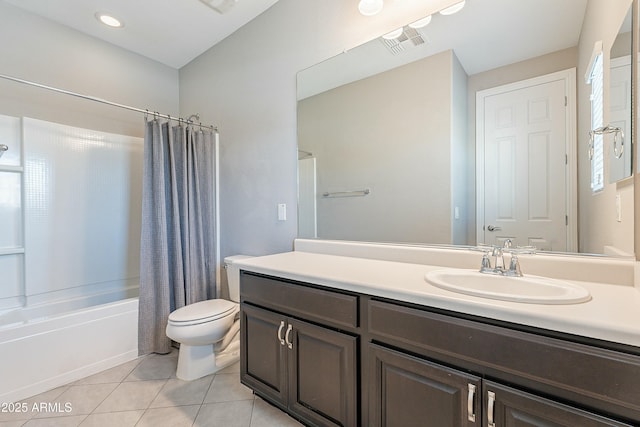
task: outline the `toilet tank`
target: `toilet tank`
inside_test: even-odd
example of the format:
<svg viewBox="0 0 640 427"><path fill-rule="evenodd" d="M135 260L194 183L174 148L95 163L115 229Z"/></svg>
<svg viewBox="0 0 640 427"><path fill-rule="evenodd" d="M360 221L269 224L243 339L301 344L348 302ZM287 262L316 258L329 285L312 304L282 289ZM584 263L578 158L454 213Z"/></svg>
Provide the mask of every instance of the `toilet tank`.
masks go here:
<svg viewBox="0 0 640 427"><path fill-rule="evenodd" d="M240 275L240 271L238 266L237 261L245 259L252 258L251 256L243 255L232 255L224 258L224 265L226 270L229 293L229 297L231 301L238 302L241 300L239 295L240 291L239 287Z"/></svg>

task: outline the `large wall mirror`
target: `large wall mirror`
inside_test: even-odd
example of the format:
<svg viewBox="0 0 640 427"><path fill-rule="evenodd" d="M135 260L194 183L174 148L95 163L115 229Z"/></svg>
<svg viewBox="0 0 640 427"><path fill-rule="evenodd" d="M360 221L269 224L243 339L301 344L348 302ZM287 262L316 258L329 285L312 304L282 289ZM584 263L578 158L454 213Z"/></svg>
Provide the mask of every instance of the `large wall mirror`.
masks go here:
<svg viewBox="0 0 640 427"><path fill-rule="evenodd" d="M634 207L631 157L631 0L467 0L464 9L453 15L434 14L429 24L420 28L407 24L396 37L379 38L298 73L299 237L310 238L421 244L474 245L512 239L519 245L534 245L541 251L590 253L629 257L634 255ZM603 69L603 122L625 130L624 155L620 157L621 136L603 134L603 172L595 176L589 154L592 113L590 70L595 47L601 46ZM591 183L600 179L602 185L595 190Z"/></svg>

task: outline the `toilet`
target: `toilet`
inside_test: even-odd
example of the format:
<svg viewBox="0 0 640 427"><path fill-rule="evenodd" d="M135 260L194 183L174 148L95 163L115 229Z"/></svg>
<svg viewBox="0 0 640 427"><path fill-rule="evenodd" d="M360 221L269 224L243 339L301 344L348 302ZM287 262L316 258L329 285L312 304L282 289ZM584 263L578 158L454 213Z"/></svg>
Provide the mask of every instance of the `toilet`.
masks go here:
<svg viewBox="0 0 640 427"><path fill-rule="evenodd" d="M194 380L211 374L239 360L240 346L239 335L239 268L234 262L251 257L240 255L236 255L224 258L228 282L230 300L220 299L207 300L185 306L170 313L166 330L166 336L180 344L176 376L183 380Z"/></svg>

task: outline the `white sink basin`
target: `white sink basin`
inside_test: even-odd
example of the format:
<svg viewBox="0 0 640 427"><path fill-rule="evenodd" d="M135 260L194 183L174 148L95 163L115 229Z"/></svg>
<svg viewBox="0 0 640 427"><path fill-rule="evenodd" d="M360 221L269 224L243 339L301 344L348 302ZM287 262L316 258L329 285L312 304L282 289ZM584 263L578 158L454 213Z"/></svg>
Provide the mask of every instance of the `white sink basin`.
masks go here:
<svg viewBox="0 0 640 427"><path fill-rule="evenodd" d="M526 275L522 277L513 277L481 273L476 270L454 269L441 269L428 272L425 276L427 282L440 288L463 294L493 299L526 303L545 304L573 304L585 302L591 299L590 293L584 288L574 284L559 280L537 276Z"/></svg>

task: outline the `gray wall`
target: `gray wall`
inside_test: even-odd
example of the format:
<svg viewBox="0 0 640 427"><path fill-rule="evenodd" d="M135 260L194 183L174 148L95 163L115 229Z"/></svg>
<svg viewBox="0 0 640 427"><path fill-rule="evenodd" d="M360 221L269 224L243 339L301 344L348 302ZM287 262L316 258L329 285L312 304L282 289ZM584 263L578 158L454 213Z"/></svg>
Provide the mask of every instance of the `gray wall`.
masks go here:
<svg viewBox="0 0 640 427"><path fill-rule="evenodd" d="M141 108L178 116L178 71L169 67L26 12L0 1L0 69L0 73ZM143 136L143 114L128 111L0 79L0 114L19 117L26 116L74 126L134 136Z"/></svg>
<svg viewBox="0 0 640 427"><path fill-rule="evenodd" d="M384 13L372 18L362 17L357 10L357 2L340 0L281 0L263 14L180 70L180 111L198 111L204 121L219 123L221 136L221 243L223 256L238 253L260 255L290 250L297 233L296 205L297 193L296 109L296 73L301 70L359 44L403 25L455 1L450 0L403 2L386 2ZM289 220L282 222L277 220L277 203L287 203Z"/></svg>

